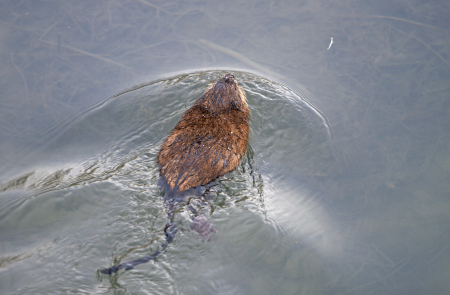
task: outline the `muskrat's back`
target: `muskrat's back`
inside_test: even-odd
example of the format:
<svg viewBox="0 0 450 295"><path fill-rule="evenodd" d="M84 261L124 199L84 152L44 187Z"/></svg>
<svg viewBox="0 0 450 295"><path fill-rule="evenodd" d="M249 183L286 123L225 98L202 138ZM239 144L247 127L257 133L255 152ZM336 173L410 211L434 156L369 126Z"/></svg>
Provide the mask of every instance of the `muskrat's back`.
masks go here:
<svg viewBox="0 0 450 295"><path fill-rule="evenodd" d="M246 101L245 93L230 73L211 86L206 91L183 116L163 144L158 154L158 162L161 166L161 175L172 190L182 192L194 187L207 184L216 178L236 168L247 149L249 130L249 111Z"/></svg>
<svg viewBox="0 0 450 295"><path fill-rule="evenodd" d="M233 75L227 74L215 84L210 86L206 91L183 116L163 144L158 154L158 161L161 166L161 175L170 188L166 195L172 198L167 198L169 220L164 229L166 240L156 252L138 259L126 262L101 270L105 274L112 274L121 269L129 270L140 264L156 259L159 254L164 252L168 246L174 239L177 229L172 220L178 204L182 201L186 190L209 183L217 177L235 169L239 163L247 148L249 129L248 123L249 119L249 111L244 92L236 82ZM209 223L204 215L199 215L193 207L192 212L197 216L192 218L191 228L197 231L203 239L211 240L210 234L216 231L213 225Z"/></svg>

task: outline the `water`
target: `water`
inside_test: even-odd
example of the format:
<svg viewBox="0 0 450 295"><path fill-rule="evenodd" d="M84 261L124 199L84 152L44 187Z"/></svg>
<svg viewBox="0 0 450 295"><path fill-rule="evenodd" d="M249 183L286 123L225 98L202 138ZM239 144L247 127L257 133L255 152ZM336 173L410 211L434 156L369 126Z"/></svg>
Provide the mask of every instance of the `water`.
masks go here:
<svg viewBox="0 0 450 295"><path fill-rule="evenodd" d="M17 1L2 3L0 29L0 216L0 294L59 294L64 293L145 294L448 294L450 182L450 134L448 13L450 8L446 2L427 4L414 3L298 2L204 2L192 3L136 1L126 2L36 2ZM155 153L182 114L210 84L231 70L246 92L251 113L251 132L248 151L237 170L214 182L209 219L218 231L212 242L204 242L189 228L190 218L186 206L181 206L175 218L180 231L165 253L156 260L111 276L100 274L99 269L154 253L163 241L167 212L158 183L159 175Z"/></svg>
<svg viewBox="0 0 450 295"><path fill-rule="evenodd" d="M141 277L149 276L156 285L151 287L154 293L167 293L166 284L183 293L211 293L218 286L227 290L233 286L237 292L252 292L247 278L234 275L242 270L239 264L226 265L241 255L237 260L265 265L260 256L277 261L272 271L277 271L294 251L290 249L296 245L294 241L280 243L284 230L282 224L305 233L297 238L305 244L315 243L315 235L324 233L326 225L306 226L305 217L292 221L268 210L269 203L289 197L290 193L281 191L277 186L288 187L281 182L288 169L292 177L308 177L313 171L303 167L296 168L290 162L293 157L305 158L304 162L329 162L330 154L327 144L328 128L296 93L281 85L248 73L234 73L246 91L252 112L252 132L249 151L238 170L217 181L212 213L210 218L220 233L214 243L201 243L196 235L189 231L189 215L183 207L176 220L183 231L177 235L177 241L157 262L138 267L133 272L139 277L123 274L127 279L116 282L117 276L97 278L94 274L101 267L142 256L156 250L164 239L163 229L167 220L167 214L158 185L159 173L156 161L156 153L163 140L189 105L204 92L209 83L217 80L226 73L214 71L189 74L137 86L117 94L92 108L77 121L59 122L64 127L52 132L44 153L52 156L28 173L3 185L1 231L6 247L15 254L8 254L8 263L14 265L6 271L13 277L27 269L40 269L36 276L26 275L26 282L33 287L22 286L21 293L45 293L49 288L58 293L76 289L84 285L87 290L98 284L104 287L125 285L135 291L149 287ZM308 218L319 224L322 212L315 212L318 205L310 200L295 198L306 215L319 214ZM280 151L291 143L293 137L301 147L287 154ZM32 236L38 243L24 242L19 236ZM307 249L313 259L319 259L312 249ZM329 244L318 241L318 247L328 248ZM284 214L295 215L295 211L287 210ZM255 266L247 270L257 272L259 267ZM198 266L192 261L205 260ZM11 286L23 284L12 280ZM27 255L26 264L19 262ZM42 282L42 274L50 279ZM324 149L323 153L317 153L317 149ZM58 280L70 282L62 285ZM247 254L240 253L245 247Z"/></svg>

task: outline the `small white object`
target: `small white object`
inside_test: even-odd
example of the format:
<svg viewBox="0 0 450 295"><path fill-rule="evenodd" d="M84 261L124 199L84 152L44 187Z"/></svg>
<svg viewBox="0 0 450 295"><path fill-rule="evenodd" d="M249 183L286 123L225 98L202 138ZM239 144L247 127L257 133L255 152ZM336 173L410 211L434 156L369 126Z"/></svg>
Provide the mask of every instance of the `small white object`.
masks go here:
<svg viewBox="0 0 450 295"><path fill-rule="evenodd" d="M330 49L333 43L333 37L331 37L331 40L328 48L326 49L329 50Z"/></svg>

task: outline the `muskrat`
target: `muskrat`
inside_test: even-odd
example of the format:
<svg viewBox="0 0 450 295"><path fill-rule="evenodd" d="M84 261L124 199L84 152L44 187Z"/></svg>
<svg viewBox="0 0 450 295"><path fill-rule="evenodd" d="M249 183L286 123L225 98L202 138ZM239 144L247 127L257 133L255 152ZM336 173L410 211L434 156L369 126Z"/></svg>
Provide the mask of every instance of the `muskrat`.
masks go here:
<svg viewBox="0 0 450 295"><path fill-rule="evenodd" d="M152 254L136 260L123 263L100 271L106 274L114 273L120 269L131 269L136 265L156 259L157 255L163 252L173 240L177 231L176 226L171 222L177 205L186 197L186 193L195 188L206 185L218 177L234 170L247 150L249 131L249 118L250 114L243 89L239 86L232 74L227 74L214 84L210 85L203 95L197 99L192 107L186 111L162 145L158 153L157 160L161 167L160 171L162 184L165 189L165 199L169 204L169 221L165 228L166 241L162 245L162 249ZM210 232L215 232L214 228L203 215L193 218L191 228L197 230L202 237L208 236ZM196 214L196 210L191 207L191 211Z"/></svg>

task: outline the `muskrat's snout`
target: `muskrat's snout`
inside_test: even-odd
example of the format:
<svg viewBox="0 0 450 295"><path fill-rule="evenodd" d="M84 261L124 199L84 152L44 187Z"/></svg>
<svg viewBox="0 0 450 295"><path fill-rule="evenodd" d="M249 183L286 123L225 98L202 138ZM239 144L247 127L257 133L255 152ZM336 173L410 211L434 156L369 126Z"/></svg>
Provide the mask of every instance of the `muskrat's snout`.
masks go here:
<svg viewBox="0 0 450 295"><path fill-rule="evenodd" d="M234 75L233 75L229 73L225 75L223 79L225 81L223 82L232 83L236 83L236 81L234 77Z"/></svg>

